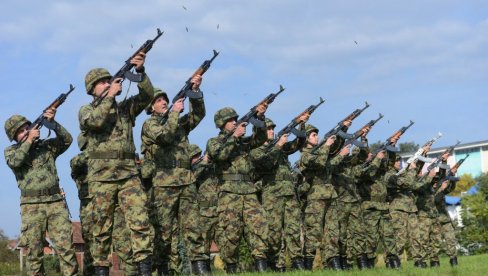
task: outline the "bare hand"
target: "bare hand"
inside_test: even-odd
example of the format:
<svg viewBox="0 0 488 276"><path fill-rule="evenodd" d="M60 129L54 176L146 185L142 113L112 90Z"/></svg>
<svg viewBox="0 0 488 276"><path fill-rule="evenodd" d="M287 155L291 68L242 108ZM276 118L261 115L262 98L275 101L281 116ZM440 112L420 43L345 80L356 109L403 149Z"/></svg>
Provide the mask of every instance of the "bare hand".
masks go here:
<svg viewBox="0 0 488 276"><path fill-rule="evenodd" d="M448 159L449 155L449 153L447 152L442 155L442 160L445 161Z"/></svg>
<svg viewBox="0 0 488 276"><path fill-rule="evenodd" d="M38 129L31 129L28 134L27 140L30 144L31 143L40 137L40 130Z"/></svg>
<svg viewBox="0 0 488 276"><path fill-rule="evenodd" d="M266 103L258 105L256 109L257 111L257 115L258 117L262 117L266 111L267 109L268 104Z"/></svg>
<svg viewBox="0 0 488 276"><path fill-rule="evenodd" d="M194 91L198 91L202 81L202 76L200 75L197 75L193 76L191 80L192 86L192 90Z"/></svg>
<svg viewBox="0 0 488 276"><path fill-rule="evenodd" d="M434 177L436 174L437 173L435 169L432 169L429 173L428 175L431 177Z"/></svg>
<svg viewBox="0 0 488 276"><path fill-rule="evenodd" d="M146 54L145 53L141 51L136 56L131 59L130 63L134 65L136 70L142 70L145 62L145 58Z"/></svg>
<svg viewBox="0 0 488 276"><path fill-rule="evenodd" d="M447 180L443 182L440 188L441 190L445 190L449 184L449 180Z"/></svg>
<svg viewBox="0 0 488 276"><path fill-rule="evenodd" d="M352 125L352 120L347 120L343 122L343 125L348 128Z"/></svg>
<svg viewBox="0 0 488 276"><path fill-rule="evenodd" d="M278 141L277 144L279 148L283 147L283 146L287 141L288 143L288 134L285 134L281 136Z"/></svg>
<svg viewBox="0 0 488 276"><path fill-rule="evenodd" d="M381 151L377 153L376 158L380 159L380 160L384 159L385 155L385 151Z"/></svg>
<svg viewBox="0 0 488 276"><path fill-rule="evenodd" d="M178 99L173 105L172 110L179 113L183 112L184 108L184 98L180 98L182 99Z"/></svg>
<svg viewBox="0 0 488 276"><path fill-rule="evenodd" d="M298 122L303 123L307 122L310 117L310 115L307 111L307 113L303 114L299 117L298 118Z"/></svg>
<svg viewBox="0 0 488 276"><path fill-rule="evenodd" d="M114 97L119 94L122 89L122 84L121 84L123 79L121 78L116 78L111 84L109 88L107 96L112 97Z"/></svg>
<svg viewBox="0 0 488 276"><path fill-rule="evenodd" d="M348 155L350 152L351 144L348 145L344 147L340 150L339 155L344 156Z"/></svg>
<svg viewBox="0 0 488 276"><path fill-rule="evenodd" d="M235 131L234 131L233 135L235 138L239 138L246 134L246 129L247 123L245 122L237 126Z"/></svg>
<svg viewBox="0 0 488 276"><path fill-rule="evenodd" d="M208 162L208 155L206 152L204 156L203 155L203 160L204 162Z"/></svg>
<svg viewBox="0 0 488 276"><path fill-rule="evenodd" d="M331 136L326 140L325 145L330 146L335 142L336 138L336 137L337 136L333 135Z"/></svg>
<svg viewBox="0 0 488 276"><path fill-rule="evenodd" d="M53 121L54 118L56 113L56 109L55 108L51 108L47 110L43 113L43 116L49 121Z"/></svg>
<svg viewBox="0 0 488 276"><path fill-rule="evenodd" d="M417 162L415 161L411 163L410 164L409 168L412 169L416 169L417 167Z"/></svg>

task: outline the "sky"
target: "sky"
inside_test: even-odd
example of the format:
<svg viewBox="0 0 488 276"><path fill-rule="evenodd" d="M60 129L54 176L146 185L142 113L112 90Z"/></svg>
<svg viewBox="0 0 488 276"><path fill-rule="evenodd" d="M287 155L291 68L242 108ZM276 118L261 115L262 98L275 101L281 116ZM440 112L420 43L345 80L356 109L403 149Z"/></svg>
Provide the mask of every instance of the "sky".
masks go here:
<svg viewBox="0 0 488 276"><path fill-rule="evenodd" d="M171 99L203 61L212 57L212 49L221 52L204 76L201 88L204 93L207 115L201 123L190 135L190 141L204 148L207 140L218 133L212 118L221 107L232 106L241 116L282 84L286 89L268 109L266 115L275 121L278 130L307 107L323 97L326 101L312 116L309 122L325 133L356 108L363 107L365 100L372 106L353 122L352 132L382 113L385 117L369 134L369 141L382 141L411 120L415 123L400 141L422 144L441 131L444 135L433 147L450 146L458 139L465 143L488 139L488 129L483 122L487 115L488 97L485 90L488 85L488 2L479 0L465 1L443 0L416 1L356 0L329 1L253 0L246 1L212 0L191 1L187 0L107 1L45 1L5 0L0 13L0 82L3 88L0 104L0 121L4 122L14 114L21 114L33 120L61 93L67 91L71 83L77 88L57 111L56 119L75 137L79 134L78 109L91 101L84 86L84 76L91 68L104 67L114 74L141 44L155 36L157 27L165 32L146 57L146 71L154 86L167 91ZM0 167L0 227L8 237L18 237L20 226L20 192L11 169L4 162ZM70 176L69 160L80 151L74 142L69 149L56 160L61 185L65 190L74 221L79 219L79 203L75 185ZM134 129L136 147L140 147L140 128L147 115L141 113ZM136 85L125 81L122 96L137 94ZM5 148L11 145L4 133L0 146ZM42 138L48 137L47 131L43 129Z"/></svg>

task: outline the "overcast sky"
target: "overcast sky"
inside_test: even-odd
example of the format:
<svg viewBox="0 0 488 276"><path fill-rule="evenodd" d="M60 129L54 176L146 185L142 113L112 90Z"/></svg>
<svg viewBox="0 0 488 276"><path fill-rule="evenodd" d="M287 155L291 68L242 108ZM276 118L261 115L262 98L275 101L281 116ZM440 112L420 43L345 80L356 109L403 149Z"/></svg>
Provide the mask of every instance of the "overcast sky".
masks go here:
<svg viewBox="0 0 488 276"><path fill-rule="evenodd" d="M57 113L56 119L76 137L79 132L77 116L79 108L92 100L85 92L84 79L86 72L95 67L104 67L113 72L117 71L128 57L146 40L155 36L158 27L165 32L146 58L146 70L154 85L168 92L171 99L204 59L211 58L213 48L221 52L205 76L201 88L204 92L207 116L190 137L190 141L204 147L207 140L217 134L213 121L214 112L225 106L233 106L241 116L271 92L275 92L281 83L286 89L269 108L267 114L281 128L300 112L323 97L327 101L309 120L324 133L353 110L369 102L372 106L356 120L351 129L355 130L381 112L386 116L369 134L370 141L384 140L411 119L416 123L402 138L403 142L423 143L441 131L444 135L434 147L451 145L458 139L468 143L488 139L486 120L488 99L486 95L488 64L488 5L486 1L455 1L451 0L409 1L372 0L368 1L311 1L267 0L233 1L226 0L190 1L38 1L3 0L0 15L0 81L3 86L0 116L2 123L13 114L21 114L33 120L62 92L67 91L70 83L77 87ZM18 235L20 226L19 190L12 171L4 163L0 167L0 226L10 238ZM57 161L61 184L66 192L73 219L78 220L79 203L75 186L70 177L69 160L79 152L75 142ZM134 129L136 146L140 146L140 128L147 115L141 114ZM0 145L3 149L11 144L4 134ZM128 95L137 93L133 84ZM124 83L124 94L129 84Z"/></svg>

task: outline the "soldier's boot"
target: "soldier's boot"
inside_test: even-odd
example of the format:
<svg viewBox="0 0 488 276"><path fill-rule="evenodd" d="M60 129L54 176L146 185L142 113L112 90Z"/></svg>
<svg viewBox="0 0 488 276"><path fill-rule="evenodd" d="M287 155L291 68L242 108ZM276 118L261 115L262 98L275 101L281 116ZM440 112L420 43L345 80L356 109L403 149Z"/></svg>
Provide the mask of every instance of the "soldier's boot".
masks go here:
<svg viewBox="0 0 488 276"><path fill-rule="evenodd" d="M312 271L313 267L314 258L312 257L305 257L304 260L304 264L305 270L307 270Z"/></svg>
<svg viewBox="0 0 488 276"><path fill-rule="evenodd" d="M343 256L340 257L340 258L342 270L350 270L354 267L349 263L348 262L347 257Z"/></svg>
<svg viewBox="0 0 488 276"><path fill-rule="evenodd" d="M267 260L265 259L256 259L255 262L255 270L258 272L266 272L267 266Z"/></svg>
<svg viewBox="0 0 488 276"><path fill-rule="evenodd" d="M109 267L103 266L94 266L94 270L95 276L109 276Z"/></svg>
<svg viewBox="0 0 488 276"><path fill-rule="evenodd" d="M375 267L376 259L377 258L369 258L368 261L368 268L372 269L373 268Z"/></svg>
<svg viewBox="0 0 488 276"><path fill-rule="evenodd" d="M286 267L278 267L277 266L276 271L282 273L286 272Z"/></svg>
<svg viewBox="0 0 488 276"><path fill-rule="evenodd" d="M427 264L425 262L421 261L415 261L414 264L415 267L422 268L427 268Z"/></svg>
<svg viewBox="0 0 488 276"><path fill-rule="evenodd" d="M388 258L389 268L395 269L399 269L401 265L399 257L396 255L389 255Z"/></svg>
<svg viewBox="0 0 488 276"><path fill-rule="evenodd" d="M450 262L451 266L456 266L458 265L458 261L456 256L451 258L450 257Z"/></svg>
<svg viewBox="0 0 488 276"><path fill-rule="evenodd" d="M340 257L336 256L337 257L331 257L327 262L328 267L329 269L338 270L342 270L341 261Z"/></svg>
<svg viewBox="0 0 488 276"><path fill-rule="evenodd" d="M368 258L365 254L361 254L357 260L357 265L360 270L365 269L371 268L369 266Z"/></svg>
<svg viewBox="0 0 488 276"><path fill-rule="evenodd" d="M197 275L208 275L209 273L207 269L206 263L207 262L202 260L198 260L196 261L192 261L191 264L191 268L192 274Z"/></svg>
<svg viewBox="0 0 488 276"><path fill-rule="evenodd" d="M276 266L276 262L272 260L268 259L267 263L267 267L271 270L274 271L278 271L278 268Z"/></svg>
<svg viewBox="0 0 488 276"><path fill-rule="evenodd" d="M440 262L438 261L430 261L430 267L440 267Z"/></svg>
<svg viewBox="0 0 488 276"><path fill-rule="evenodd" d="M237 264L235 263L226 263L225 270L227 274L233 274L237 273Z"/></svg>
<svg viewBox="0 0 488 276"><path fill-rule="evenodd" d="M138 272L140 276L151 276L152 274L152 259L149 257L137 263L137 266Z"/></svg>
<svg viewBox="0 0 488 276"><path fill-rule="evenodd" d="M160 276L169 276L170 274L168 264L168 262L164 261L157 267L157 275Z"/></svg>
<svg viewBox="0 0 488 276"><path fill-rule="evenodd" d="M211 274L211 260L210 259L206 261L206 267L209 274Z"/></svg>
<svg viewBox="0 0 488 276"><path fill-rule="evenodd" d="M292 268L296 270L304 270L305 268L304 262L302 258L297 258L292 261Z"/></svg>

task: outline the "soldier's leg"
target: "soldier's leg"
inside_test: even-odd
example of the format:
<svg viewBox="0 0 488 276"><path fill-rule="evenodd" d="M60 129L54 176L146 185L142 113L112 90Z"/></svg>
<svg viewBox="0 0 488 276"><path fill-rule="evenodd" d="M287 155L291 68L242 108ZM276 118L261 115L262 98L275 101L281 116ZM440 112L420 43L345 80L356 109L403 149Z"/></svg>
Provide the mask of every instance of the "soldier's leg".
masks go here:
<svg viewBox="0 0 488 276"><path fill-rule="evenodd" d="M419 252L421 247L420 240L421 238L419 237L420 231L416 230L420 227L419 225L418 218L416 213L409 213L408 216L408 230L409 240L408 238L409 243L408 245L409 255L412 259L419 258Z"/></svg>
<svg viewBox="0 0 488 276"><path fill-rule="evenodd" d="M449 222L451 223L445 223L441 225L442 229L441 230L444 238L445 244L445 251L447 255L451 258L457 257L457 250L456 246L457 242L455 234L455 228L453 227L453 223Z"/></svg>
<svg viewBox="0 0 488 276"><path fill-rule="evenodd" d="M386 258L385 259L386 266L392 268L400 268L401 264L400 259L398 256L398 252L396 242L396 236L395 238L396 233L392 226L392 221L391 216L389 210L381 211L380 229L380 233L385 254Z"/></svg>
<svg viewBox="0 0 488 276"><path fill-rule="evenodd" d="M307 262L314 259L316 254L317 249L319 248L323 237L324 227L324 220L325 210L327 205L325 200L308 200L305 207L304 216L304 226L305 230L304 245L304 257Z"/></svg>
<svg viewBox="0 0 488 276"><path fill-rule="evenodd" d="M45 240L45 236L47 221L47 216L45 208L45 202L40 204L21 204L21 211L22 227L21 232L21 244L27 248L27 275L44 275L43 260L43 249L46 242Z"/></svg>
<svg viewBox="0 0 488 276"><path fill-rule="evenodd" d="M367 261L365 258L365 252L364 245L365 241L364 227L361 207L359 203L350 203L350 209L348 222L347 226L346 237L346 251L347 259L353 262L358 260L358 265L361 268L367 268Z"/></svg>
<svg viewBox="0 0 488 276"><path fill-rule="evenodd" d="M92 241L92 236L91 232L92 224L91 217L92 217L91 213L90 213L92 209L89 205L92 200L88 198L80 199L80 218L82 235L84 243L83 262L83 276L89 276L94 275L93 263L93 259L90 252L90 248Z"/></svg>
<svg viewBox="0 0 488 276"><path fill-rule="evenodd" d="M118 194L118 201L126 222L126 224L130 232L130 236L132 252L133 262L142 268L147 263L150 267L152 254L152 242L154 238L154 233L151 225L149 221L148 210L146 205L147 199L146 193L144 192L141 181L139 177L134 177L124 181Z"/></svg>
<svg viewBox="0 0 488 276"><path fill-rule="evenodd" d="M133 262L131 245L130 236L130 232L125 221L124 215L119 205L116 205L114 215L114 219L112 235L112 239L113 249L119 258L121 264L122 264L125 274L129 276L137 275L137 268Z"/></svg>
<svg viewBox="0 0 488 276"><path fill-rule="evenodd" d="M270 193L263 193L263 207L266 213L266 217L268 224L268 258L268 263L271 269L276 270L280 252L282 245L283 232L284 212L284 197L279 197L275 196ZM284 262L280 267L284 267Z"/></svg>
<svg viewBox="0 0 488 276"><path fill-rule="evenodd" d="M342 268L340 256L340 249L339 240L340 236L339 221L339 211L338 209L337 200L333 199L328 201L329 208L326 205L325 223L321 249L322 263L324 267L327 267L332 269L341 270Z"/></svg>
<svg viewBox="0 0 488 276"><path fill-rule="evenodd" d="M408 241L409 236L408 232L409 228L408 222L408 217L409 213L398 210L390 210L391 220L391 226L393 230L396 234L395 236L396 240L397 251L401 256L404 252Z"/></svg>
<svg viewBox="0 0 488 276"><path fill-rule="evenodd" d="M432 221L431 230L429 234L429 246L428 244L429 252L429 257L431 266L440 266L439 257L441 249L442 237L442 227L440 223L438 222L437 218L432 218L431 221Z"/></svg>
<svg viewBox="0 0 488 276"><path fill-rule="evenodd" d="M418 267L425 267L428 256L428 250L429 237L428 233L430 232L431 225L431 221L429 217L423 216L418 216L419 228L418 226L417 232L415 235L419 238L419 242L420 246L419 249L419 253L417 257L414 257L414 265Z"/></svg>
<svg viewBox="0 0 488 276"><path fill-rule="evenodd" d="M188 249L188 256L191 261L205 261L208 259L205 253L204 240L204 236L202 230L198 204L196 186L193 184L185 187L180 198L179 212L180 224L182 227L182 232L185 244Z"/></svg>
<svg viewBox="0 0 488 276"><path fill-rule="evenodd" d="M364 250L367 257L374 266L374 261L376 257L376 251L378 244L379 238L380 216L380 212L374 209L363 209L363 217L365 238L364 245L365 245Z"/></svg>
<svg viewBox="0 0 488 276"><path fill-rule="evenodd" d="M237 255L237 251L243 228L243 220L242 215L244 200L242 195L234 194L221 191L218 204L218 237L217 237L220 255L221 255L222 259L226 264L227 270L229 266L235 266L238 260Z"/></svg>
<svg viewBox="0 0 488 276"><path fill-rule="evenodd" d="M267 257L268 247L267 243L268 237L268 226L264 209L255 194L244 195L243 214L243 220L246 231L248 244L251 252L251 255L255 261L255 267L258 272L265 272L267 265Z"/></svg>
<svg viewBox="0 0 488 276"><path fill-rule="evenodd" d="M285 246L286 250L281 253L280 259L284 259L287 252L292 262L293 268L298 269L303 269L303 259L301 243L301 213L300 204L294 196L287 196L285 204L284 227L284 234Z"/></svg>

